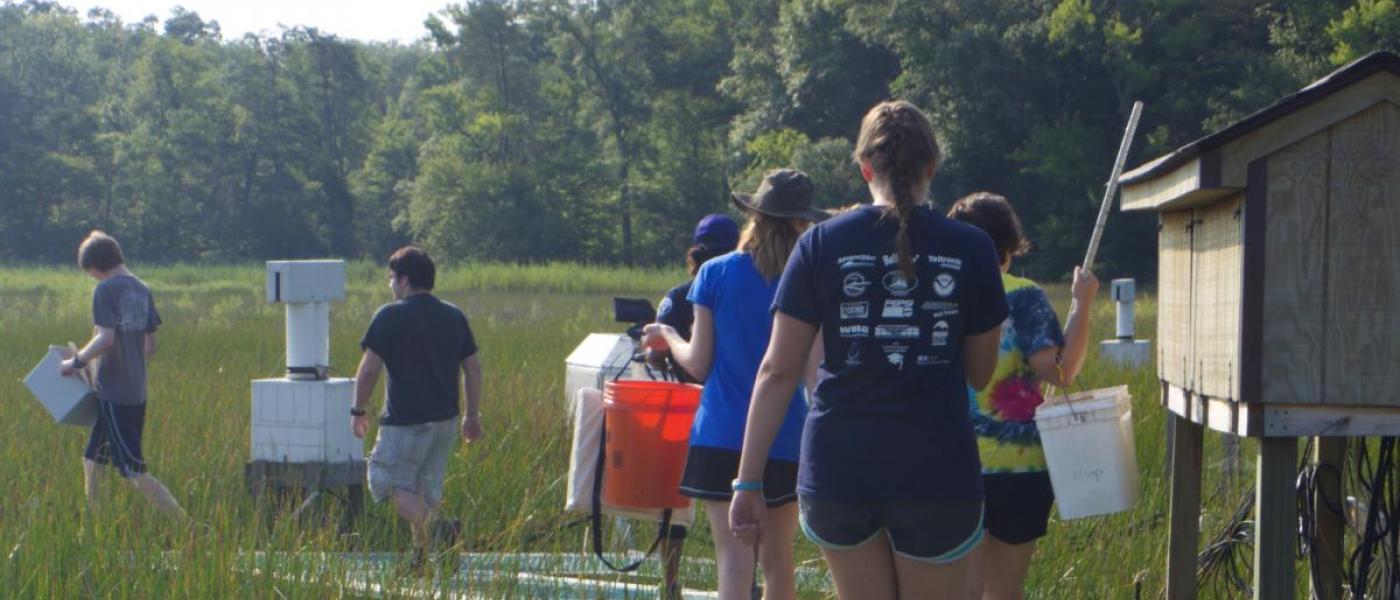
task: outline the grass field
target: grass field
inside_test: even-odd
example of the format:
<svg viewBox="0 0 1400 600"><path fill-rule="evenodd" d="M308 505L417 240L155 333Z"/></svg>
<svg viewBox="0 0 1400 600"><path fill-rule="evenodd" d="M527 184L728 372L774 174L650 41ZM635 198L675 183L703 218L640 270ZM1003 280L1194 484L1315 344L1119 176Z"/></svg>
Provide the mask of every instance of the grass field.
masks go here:
<svg viewBox="0 0 1400 600"><path fill-rule="evenodd" d="M272 552L326 572L326 580L340 581L353 564L323 558L320 553L401 550L408 536L387 506L371 506L357 537L341 537L330 527L281 521L265 529L242 480L249 451L249 380L281 375L284 349L281 307L263 303L261 266L144 268L132 268L152 286L164 319L160 352L151 362L146 454L153 472L209 531L196 534L163 521L119 481L110 486L104 505L92 514L84 510L80 459L87 431L53 424L20 382L49 343L84 342L89 334L91 281L75 269L10 268L0 272L0 401L6 409L0 428L0 580L8 597L323 597L334 594L360 595L366 590L325 586L286 576L299 565L271 566L254 561L254 551ZM531 267L484 265L445 270L439 277L438 294L464 308L472 320L487 375L484 405L486 439L459 452L449 467L445 509L463 519L472 552L581 552L586 530L562 510L571 433L562 398L563 358L589 332L621 330L611 319L612 295L658 298L682 273L559 265ZM1132 388L1142 499L1134 510L1110 517L1052 523L1030 575L1031 598L1131 598L1138 581L1147 597L1160 596L1165 562L1167 497L1163 474L1164 418L1152 369L1130 372L1098 363L1095 349L1079 385L1085 389L1127 383ZM350 376L358 359L357 341L375 307L390 298L383 268L368 264L351 265L349 298L333 308L332 363L340 375ZM1244 483L1221 479L1219 436L1207 436L1203 538L1209 538L1233 511ZM535 595L514 580L480 577L470 584L485 597ZM1114 307L1101 296L1094 312L1094 340L1111 337ZM1156 303L1139 296L1138 337L1153 338ZM714 589L713 573L701 563L685 572L687 587ZM704 525L694 528L686 556L713 557ZM800 539L797 553L804 566L822 568L816 548ZM829 594L819 579L804 586L803 597L820 598ZM1066 290L1051 288L1063 315Z"/></svg>

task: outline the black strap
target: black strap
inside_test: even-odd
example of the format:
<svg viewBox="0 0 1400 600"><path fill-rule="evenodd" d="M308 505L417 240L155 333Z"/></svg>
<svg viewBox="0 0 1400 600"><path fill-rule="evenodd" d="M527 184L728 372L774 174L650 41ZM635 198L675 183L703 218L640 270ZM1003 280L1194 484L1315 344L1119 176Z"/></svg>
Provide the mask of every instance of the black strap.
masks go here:
<svg viewBox="0 0 1400 600"><path fill-rule="evenodd" d="M591 534L594 554L612 571L624 573L636 570L655 552L664 538L668 535L672 513L672 508L663 511L656 538L644 556L632 563L619 567L607 559L603 554L601 498L602 478L605 465L606 447L606 414L603 420L604 439L600 441L592 490Z"/></svg>

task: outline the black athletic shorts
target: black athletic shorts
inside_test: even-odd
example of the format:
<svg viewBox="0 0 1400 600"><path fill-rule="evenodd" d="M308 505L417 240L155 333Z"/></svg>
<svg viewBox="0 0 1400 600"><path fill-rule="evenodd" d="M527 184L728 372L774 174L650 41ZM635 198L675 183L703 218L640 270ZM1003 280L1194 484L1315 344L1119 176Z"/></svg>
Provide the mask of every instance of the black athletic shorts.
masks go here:
<svg viewBox="0 0 1400 600"><path fill-rule="evenodd" d="M805 535L817 545L828 550L850 550L871 542L885 534L893 551L902 557L934 564L949 564L966 557L983 538L983 502L979 500L951 501L916 500L842 500L804 496L799 499L800 517L799 522Z"/></svg>
<svg viewBox="0 0 1400 600"><path fill-rule="evenodd" d="M84 457L97 463L115 467L124 478L133 478L147 471L142 452L142 435L145 419L145 404L132 405L116 404L98 399L98 417L93 427Z"/></svg>
<svg viewBox="0 0 1400 600"><path fill-rule="evenodd" d="M995 539L1008 544L1021 544L1031 542L1045 535L1054 495L1048 472L1042 471L1027 473L991 473L983 475L986 500L986 529Z"/></svg>
<svg viewBox="0 0 1400 600"><path fill-rule="evenodd" d="M732 500L732 482L737 476L741 452L718 448L701 446L690 446L679 490L682 495L703 500L711 500L727 502ZM771 508L796 501L797 462L769 459L766 464L764 474L764 493L766 505Z"/></svg>

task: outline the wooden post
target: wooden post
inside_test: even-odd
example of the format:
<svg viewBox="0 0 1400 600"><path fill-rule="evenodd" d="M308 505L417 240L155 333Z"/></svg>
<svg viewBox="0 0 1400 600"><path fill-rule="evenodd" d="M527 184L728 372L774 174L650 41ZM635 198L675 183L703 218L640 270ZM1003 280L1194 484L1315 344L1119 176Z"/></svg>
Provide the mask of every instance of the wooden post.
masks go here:
<svg viewBox="0 0 1400 600"><path fill-rule="evenodd" d="M1168 418L1172 432L1169 452L1171 456L1170 495L1170 529L1166 593L1167 600L1190 600L1195 598L1197 590L1196 566L1201 498L1201 474L1203 447L1203 427L1169 411Z"/></svg>
<svg viewBox="0 0 1400 600"><path fill-rule="evenodd" d="M1236 482L1241 466L1241 441L1237 436L1231 435L1226 435L1222 441L1223 466L1225 485L1232 486Z"/></svg>
<svg viewBox="0 0 1400 600"><path fill-rule="evenodd" d="M1342 476L1346 458L1347 438L1329 437L1319 437L1316 441L1314 460L1317 465L1315 506L1317 523L1315 539L1311 550L1318 564L1318 572L1313 575L1311 597L1315 600L1340 600L1342 596L1344 548L1344 497Z"/></svg>
<svg viewBox="0 0 1400 600"><path fill-rule="evenodd" d="M1256 516L1254 582L1254 598L1261 600L1293 598L1296 592L1295 547L1297 540L1297 508L1295 492L1295 483L1297 471L1297 439L1292 437L1260 438L1255 504Z"/></svg>

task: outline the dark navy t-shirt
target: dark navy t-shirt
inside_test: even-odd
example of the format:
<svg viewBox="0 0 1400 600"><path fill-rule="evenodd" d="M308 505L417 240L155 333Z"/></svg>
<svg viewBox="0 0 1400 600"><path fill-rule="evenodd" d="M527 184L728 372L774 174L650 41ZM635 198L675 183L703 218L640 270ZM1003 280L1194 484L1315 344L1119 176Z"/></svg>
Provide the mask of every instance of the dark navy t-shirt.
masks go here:
<svg viewBox="0 0 1400 600"><path fill-rule="evenodd" d="M380 421L382 425L403 426L444 420L458 415L461 395L460 372L462 361L477 353L478 349L466 317L459 308L432 295L424 293L412 295L381 307L374 316L360 344L362 348L374 351L384 362L388 375L385 409Z"/></svg>
<svg viewBox="0 0 1400 600"><path fill-rule="evenodd" d="M916 277L908 280L900 273L894 242L898 222L878 207L865 206L824 222L806 233L793 251L779 285L773 309L821 328L826 353L803 434L798 489L805 495L851 500L888 499L966 500L982 498L980 463L967 405L967 386L962 359L962 338L997 328L1009 314L995 248L985 233L920 206L911 213L908 228L916 266Z"/></svg>
<svg viewBox="0 0 1400 600"><path fill-rule="evenodd" d="M672 326L683 339L690 340L694 317L693 305L687 298L693 282L687 281L669 290L661 301L658 308L656 322Z"/></svg>

